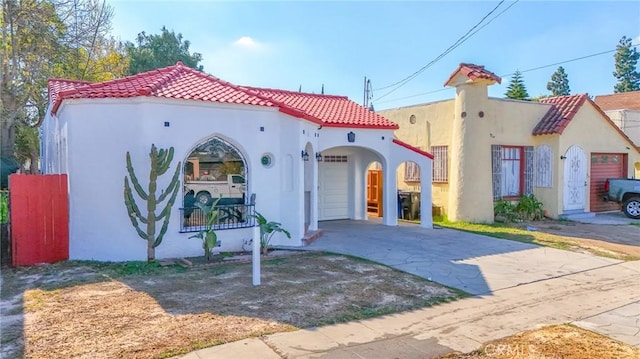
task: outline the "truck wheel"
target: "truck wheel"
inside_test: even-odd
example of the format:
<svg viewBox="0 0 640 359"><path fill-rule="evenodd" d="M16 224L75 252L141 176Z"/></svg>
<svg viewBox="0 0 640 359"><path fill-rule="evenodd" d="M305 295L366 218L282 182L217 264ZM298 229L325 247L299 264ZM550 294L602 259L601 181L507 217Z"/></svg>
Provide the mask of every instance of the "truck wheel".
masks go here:
<svg viewBox="0 0 640 359"><path fill-rule="evenodd" d="M640 197L631 197L624 202L623 207L623 211L627 217L634 219L640 219Z"/></svg>
<svg viewBox="0 0 640 359"><path fill-rule="evenodd" d="M199 192L196 196L196 201L204 205L210 205L212 199L211 195L207 192Z"/></svg>

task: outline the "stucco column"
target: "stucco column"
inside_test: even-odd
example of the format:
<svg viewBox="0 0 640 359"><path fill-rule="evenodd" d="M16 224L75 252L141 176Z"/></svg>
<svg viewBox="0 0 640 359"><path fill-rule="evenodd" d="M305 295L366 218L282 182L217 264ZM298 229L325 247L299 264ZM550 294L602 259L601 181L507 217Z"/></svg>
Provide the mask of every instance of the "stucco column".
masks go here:
<svg viewBox="0 0 640 359"><path fill-rule="evenodd" d="M449 203L448 218L453 221L486 222L493 222L492 170L491 165L491 139L486 129L487 116L490 116L488 105L487 84L470 83L457 86L454 108L454 114L450 152Z"/></svg>
<svg viewBox="0 0 640 359"><path fill-rule="evenodd" d="M383 205L383 224L390 226L397 226L397 211L398 202L397 185L397 177L396 172L398 165L397 163L392 163L387 159L385 159L385 165L383 168L383 198L384 196Z"/></svg>
<svg viewBox="0 0 640 359"><path fill-rule="evenodd" d="M319 207L318 198L318 177L319 165L318 161L314 161L312 168L310 202L310 217L309 230L314 231L318 230L318 205Z"/></svg>
<svg viewBox="0 0 640 359"><path fill-rule="evenodd" d="M432 207L432 191L428 190L421 190L420 193L421 206L420 211L420 227L432 229L433 228ZM424 160L420 163L421 173L421 180L420 178L421 189L425 189L430 188L432 181L432 170L431 161Z"/></svg>

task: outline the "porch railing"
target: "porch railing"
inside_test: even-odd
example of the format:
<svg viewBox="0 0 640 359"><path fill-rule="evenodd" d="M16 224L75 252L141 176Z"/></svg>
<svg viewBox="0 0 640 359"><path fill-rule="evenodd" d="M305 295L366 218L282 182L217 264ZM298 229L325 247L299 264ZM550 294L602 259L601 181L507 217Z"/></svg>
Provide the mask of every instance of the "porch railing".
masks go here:
<svg viewBox="0 0 640 359"><path fill-rule="evenodd" d="M230 205L219 205L214 208L218 211L218 217L214 224L213 229L218 230L234 229L251 227L255 226L255 218L251 216L255 214L255 205L251 204L234 204ZM180 217L181 219L180 232L184 233L189 232L197 232L205 229L207 218L206 214L197 207L188 207L184 208L180 208Z"/></svg>

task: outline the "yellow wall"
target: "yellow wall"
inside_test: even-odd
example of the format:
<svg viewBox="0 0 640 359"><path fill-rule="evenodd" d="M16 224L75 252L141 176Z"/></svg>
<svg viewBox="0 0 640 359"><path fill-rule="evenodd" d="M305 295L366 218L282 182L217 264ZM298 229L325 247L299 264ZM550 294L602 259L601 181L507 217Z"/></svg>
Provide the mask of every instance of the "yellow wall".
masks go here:
<svg viewBox="0 0 640 359"><path fill-rule="evenodd" d="M399 139L409 144L420 148L429 152L431 146L446 145L448 146L451 138L451 128L453 117L453 113L454 99L449 100L381 111L378 112L383 116L398 124L400 128L395 131L395 136ZM448 183L433 184L432 189L432 200L433 206L445 208L448 207ZM403 164L398 167L397 177L398 190L405 191L421 191L420 186L418 182L404 182L405 165ZM411 115L415 115L415 124L410 122Z"/></svg>
<svg viewBox="0 0 640 359"><path fill-rule="evenodd" d="M603 119L601 114L588 101L580 109L573 119L565 129L560 137L559 144L560 154L564 154L571 145L578 145L585 153L588 165L587 176L590 179L590 154L599 152L627 154L627 169L628 177L633 177L635 172L635 163L640 161L640 154L629 142L622 139L617 130ZM564 179L560 170L560 175L558 179L558 196L559 200L557 211L562 214L563 183ZM590 182L587 178L586 197L586 211L589 211L590 205ZM559 163L557 169L562 169L563 163Z"/></svg>
<svg viewBox="0 0 640 359"><path fill-rule="evenodd" d="M534 194L542 203L549 216L556 218L563 212L563 163L560 157L573 144L581 145L588 159L591 152L628 153L628 175L640 177L640 155L630 143L626 142L589 102L584 105L561 136L556 134L552 135L532 136L533 130L552 105L526 101L488 98L485 84L465 83L457 87L456 99L432 103L380 111L380 114L399 124L400 128L395 132L396 138L428 151L434 145L448 145L449 172L449 183L432 185L433 206L444 208L444 212L452 220L476 222L493 222L493 206L491 160L491 145L535 146L548 145L552 151L552 188L534 187ZM397 174L399 190L419 191L419 186L404 182L404 166L400 166ZM410 123L410 115L415 115L415 124ZM587 212L590 207L587 187Z"/></svg>

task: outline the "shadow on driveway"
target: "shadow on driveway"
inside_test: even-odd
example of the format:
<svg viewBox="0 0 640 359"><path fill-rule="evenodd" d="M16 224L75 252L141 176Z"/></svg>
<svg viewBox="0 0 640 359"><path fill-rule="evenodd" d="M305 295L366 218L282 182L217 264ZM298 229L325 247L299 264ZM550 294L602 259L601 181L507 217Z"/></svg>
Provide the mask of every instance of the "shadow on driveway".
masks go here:
<svg viewBox="0 0 640 359"><path fill-rule="evenodd" d="M488 294L498 290L609 265L620 261L591 255L571 252L443 228L426 229L414 224L402 223L398 226L386 226L374 221L321 221L320 227L325 233L305 250L318 250L355 256L384 264L397 269L476 295Z"/></svg>

